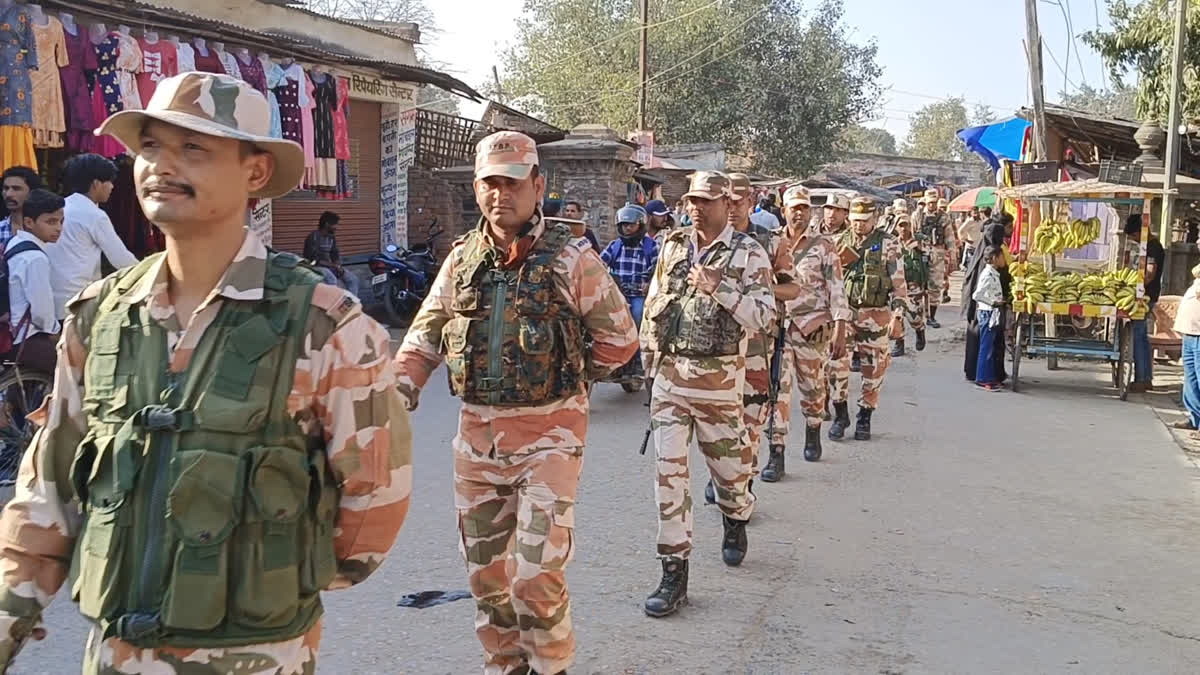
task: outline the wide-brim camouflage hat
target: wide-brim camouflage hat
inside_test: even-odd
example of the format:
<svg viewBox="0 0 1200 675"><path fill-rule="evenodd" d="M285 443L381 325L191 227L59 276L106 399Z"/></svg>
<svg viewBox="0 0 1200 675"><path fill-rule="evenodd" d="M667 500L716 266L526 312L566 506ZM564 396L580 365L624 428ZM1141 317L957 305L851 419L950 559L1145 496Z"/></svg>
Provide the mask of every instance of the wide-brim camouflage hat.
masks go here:
<svg viewBox="0 0 1200 675"><path fill-rule="evenodd" d="M699 171L690 175L689 190L683 196L684 198L691 197L713 200L730 196L730 180L724 173L713 171Z"/></svg>
<svg viewBox="0 0 1200 675"><path fill-rule="evenodd" d="M140 153L142 132L148 120L157 120L206 135L249 142L259 149L272 155L276 161L273 175L264 187L249 194L255 198L271 198L283 196L298 186L305 170L304 150L298 143L269 136L271 112L266 98L249 84L228 75L196 72L186 72L161 80L144 110L123 110L108 117L94 133L111 135L123 144L134 154Z"/></svg>

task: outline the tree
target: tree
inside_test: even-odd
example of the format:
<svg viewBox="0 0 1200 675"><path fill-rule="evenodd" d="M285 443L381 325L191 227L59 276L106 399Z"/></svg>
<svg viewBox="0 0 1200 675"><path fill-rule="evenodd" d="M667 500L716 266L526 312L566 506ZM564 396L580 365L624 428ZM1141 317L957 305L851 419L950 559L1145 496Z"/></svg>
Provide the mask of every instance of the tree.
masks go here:
<svg viewBox="0 0 1200 675"><path fill-rule="evenodd" d="M784 175L805 175L831 159L843 130L872 113L878 93L875 45L854 43L842 18L842 0L824 0L805 14L797 0L656 0L652 5L649 34L651 73L648 101L649 122L659 143L720 142L731 153L750 158L756 171ZM505 52L505 89L517 107L566 129L584 122L603 124L622 131L636 128L638 77L638 3L627 0L526 0L514 44Z"/></svg>
<svg viewBox="0 0 1200 675"><path fill-rule="evenodd" d="M976 103L974 106L970 122L971 126L982 126L990 124L996 121L996 117L995 113L989 105Z"/></svg>
<svg viewBox="0 0 1200 675"><path fill-rule="evenodd" d="M1143 0L1132 4L1127 0L1106 0L1112 30L1096 30L1084 34L1083 40L1098 51L1109 68L1114 82L1121 84L1125 75L1133 73L1138 81L1135 99L1135 116L1141 120L1165 121L1168 113L1174 38L1174 11L1169 0ZM1187 11L1187 30L1181 98L1185 120L1200 117L1200 3L1190 2Z"/></svg>
<svg viewBox="0 0 1200 675"><path fill-rule="evenodd" d="M1137 114L1137 90L1117 81L1115 88L1108 90L1098 90L1086 84L1081 86L1073 93L1059 92L1059 103L1066 107L1100 116L1134 120Z"/></svg>
<svg viewBox="0 0 1200 675"><path fill-rule="evenodd" d="M893 155L897 155L897 142L894 136L884 128L868 128L859 124L847 128L842 137L842 146L846 151L855 152Z"/></svg>
<svg viewBox="0 0 1200 675"><path fill-rule="evenodd" d="M964 161L968 152L965 146L957 136L955 132L968 126L967 111L962 98L951 98L924 106L911 119L909 132L903 148L902 155L941 160Z"/></svg>

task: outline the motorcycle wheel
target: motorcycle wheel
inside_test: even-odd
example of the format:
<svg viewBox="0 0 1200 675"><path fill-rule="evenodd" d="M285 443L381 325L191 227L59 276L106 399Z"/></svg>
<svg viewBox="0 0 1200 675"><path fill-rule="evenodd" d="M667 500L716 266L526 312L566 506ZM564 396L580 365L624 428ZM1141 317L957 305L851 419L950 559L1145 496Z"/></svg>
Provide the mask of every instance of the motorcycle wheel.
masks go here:
<svg viewBox="0 0 1200 675"><path fill-rule="evenodd" d="M382 302L386 316L390 325L399 326L406 324L409 318L408 311L410 303L406 299L408 293L407 280L400 277L393 277L389 282Z"/></svg>

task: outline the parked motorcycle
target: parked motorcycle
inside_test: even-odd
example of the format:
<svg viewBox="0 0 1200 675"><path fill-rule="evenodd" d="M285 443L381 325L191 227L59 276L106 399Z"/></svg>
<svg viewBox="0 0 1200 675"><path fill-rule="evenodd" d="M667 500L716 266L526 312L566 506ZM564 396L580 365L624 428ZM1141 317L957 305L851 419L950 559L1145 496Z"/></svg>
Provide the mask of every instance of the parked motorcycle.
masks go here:
<svg viewBox="0 0 1200 675"><path fill-rule="evenodd" d="M629 361L598 381L603 382L618 383L628 393L634 393L640 391L644 388L646 379L641 354L639 349ZM624 283L620 284L622 292L631 306L635 298L645 299L645 290L641 288L634 288Z"/></svg>
<svg viewBox="0 0 1200 675"><path fill-rule="evenodd" d="M372 257L367 264L372 273L371 285L375 298L382 304L389 323L393 325L402 325L411 319L428 293L439 267L433 252L433 243L444 231L436 228L437 222L436 217L432 223L427 241L410 249L401 248L393 244L387 246L385 252Z"/></svg>

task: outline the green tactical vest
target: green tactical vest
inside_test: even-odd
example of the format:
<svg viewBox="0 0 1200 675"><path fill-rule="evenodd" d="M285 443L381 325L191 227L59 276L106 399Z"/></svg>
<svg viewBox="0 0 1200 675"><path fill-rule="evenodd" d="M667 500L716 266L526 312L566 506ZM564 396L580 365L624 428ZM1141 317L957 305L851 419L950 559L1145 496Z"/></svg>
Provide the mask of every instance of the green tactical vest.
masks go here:
<svg viewBox="0 0 1200 675"><path fill-rule="evenodd" d="M331 582L337 569L333 537L339 494L328 469L323 446L307 437L287 412L287 400L309 328L310 299L320 276L299 266L295 255L270 252L261 301L225 300L183 373L169 373L166 331L149 317L148 302L133 306L120 300L150 269L161 253L108 279L98 298L73 304L81 334L88 342L83 402L88 432L76 451L70 470L71 484L82 505L83 524L70 569L71 592L82 613L98 624L103 638L116 637L140 647L170 646L211 648L283 641L306 633L322 614L319 592Z"/></svg>
<svg viewBox="0 0 1200 675"><path fill-rule="evenodd" d="M569 306L555 285L553 265L572 236L566 224L548 225L518 269L500 269L495 260L496 251L486 244L483 233L478 229L465 236L460 244L464 249L456 270L454 296L450 307L454 315L443 327L442 341L451 392L468 403L498 406L535 406L571 397L583 391L586 371L583 322L575 310Z"/></svg>
<svg viewBox="0 0 1200 675"><path fill-rule="evenodd" d="M942 247L946 246L945 228L945 215L940 212L933 213L925 213L921 224L920 233L924 235L933 247Z"/></svg>
<svg viewBox="0 0 1200 675"><path fill-rule="evenodd" d="M740 341L745 331L730 312L719 304L710 294L696 293L687 278L692 266L690 255L679 260L667 271L666 293L670 296L669 305L654 318L657 334L664 337L664 350L668 353L694 357L735 355L739 353ZM704 260L706 266L722 268L723 276L740 287L740 273L732 268L732 262L739 250L746 248L751 239L746 235L735 231L732 235L731 248L723 247ZM685 231L672 235L677 242L689 246L690 239Z"/></svg>
<svg viewBox="0 0 1200 675"><path fill-rule="evenodd" d="M902 243L904 265L906 281L910 286L916 286L920 288L925 288L928 280L928 266L922 253L919 248L910 248Z"/></svg>
<svg viewBox="0 0 1200 675"><path fill-rule="evenodd" d="M855 236L852 229L848 229L842 236L842 246L854 247L860 258L845 269L845 283L849 304L855 308L887 307L893 286L884 255L884 244L889 236L878 229L874 230L856 247L853 242Z"/></svg>

